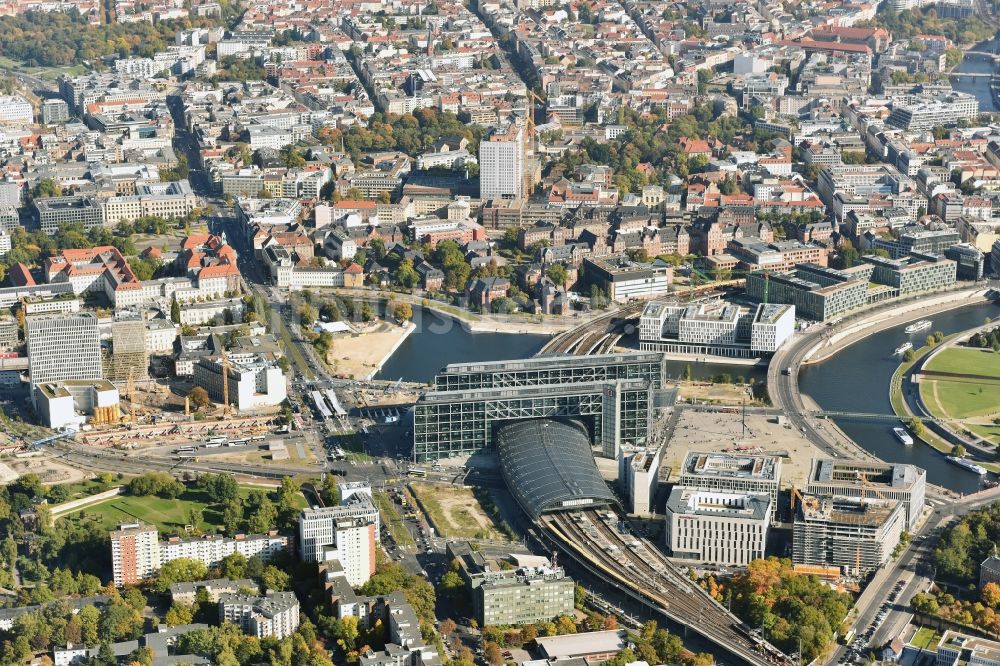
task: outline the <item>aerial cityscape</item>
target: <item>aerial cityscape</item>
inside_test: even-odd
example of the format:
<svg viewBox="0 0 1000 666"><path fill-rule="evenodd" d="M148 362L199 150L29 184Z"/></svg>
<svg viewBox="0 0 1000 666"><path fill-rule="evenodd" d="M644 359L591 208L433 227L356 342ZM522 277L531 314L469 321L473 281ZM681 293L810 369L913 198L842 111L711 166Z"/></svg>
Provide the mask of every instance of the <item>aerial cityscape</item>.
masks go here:
<svg viewBox="0 0 1000 666"><path fill-rule="evenodd" d="M861 666L1000 666L1000 0L683 0L311 0L286 4L237 0L0 0L0 666Z"/></svg>

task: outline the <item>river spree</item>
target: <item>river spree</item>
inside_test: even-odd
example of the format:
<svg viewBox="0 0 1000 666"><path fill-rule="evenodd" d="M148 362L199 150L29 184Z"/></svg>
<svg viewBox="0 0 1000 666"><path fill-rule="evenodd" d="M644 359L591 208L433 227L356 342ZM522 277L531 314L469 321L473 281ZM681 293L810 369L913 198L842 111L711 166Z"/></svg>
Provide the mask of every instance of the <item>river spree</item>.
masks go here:
<svg viewBox="0 0 1000 666"><path fill-rule="evenodd" d="M848 347L824 363L803 367L798 378L801 392L810 396L825 410L870 413L892 413L888 390L891 377L900 362L893 354L894 349L909 339L918 348L929 332L939 331L950 334L982 325L986 317L1000 316L1000 307L992 304L982 304L931 316L933 323L931 330L908 336L904 331L904 324L873 335ZM845 433L867 450L887 461L911 463L927 469L930 482L964 493L978 490L980 478L949 463L935 450L918 442L909 447L901 445L891 433L892 423L838 419L837 423Z"/></svg>
<svg viewBox="0 0 1000 666"><path fill-rule="evenodd" d="M454 320L423 308L414 308L414 322L417 328L394 353L375 377L379 379L430 382L440 369L450 363L505 360L534 356L550 337L542 335L481 333L471 333Z"/></svg>
<svg viewBox="0 0 1000 666"><path fill-rule="evenodd" d="M980 104L980 111L989 112L997 110L992 97L988 78L974 78L952 77L951 81L954 89L976 96ZM992 61L983 57L967 55L954 71L956 73L992 73L994 69ZM982 52L1000 52L1000 40L996 39L980 43L967 50Z"/></svg>

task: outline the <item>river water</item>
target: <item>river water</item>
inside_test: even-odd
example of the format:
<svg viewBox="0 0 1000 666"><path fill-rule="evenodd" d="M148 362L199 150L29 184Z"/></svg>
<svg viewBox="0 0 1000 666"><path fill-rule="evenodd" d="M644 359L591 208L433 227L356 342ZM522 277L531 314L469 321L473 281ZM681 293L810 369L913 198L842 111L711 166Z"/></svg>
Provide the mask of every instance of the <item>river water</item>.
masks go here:
<svg viewBox="0 0 1000 666"><path fill-rule="evenodd" d="M800 392L811 396L824 410L892 414L888 390L890 379L900 361L892 352L904 342L910 339L917 348L929 333L939 331L950 334L982 325L986 317L998 317L1000 308L993 304L982 304L931 316L933 323L932 329L908 336L904 331L905 324L880 332L848 347L826 362L802 367L799 377ZM950 464L934 449L918 442L909 447L903 445L891 434L892 423L837 419L837 423L845 433L867 450L887 461L915 464L927 470L929 481L962 493L976 491L980 485L980 477Z"/></svg>
<svg viewBox="0 0 1000 666"><path fill-rule="evenodd" d="M951 81L954 89L967 93L975 95L979 101L981 111L997 111L991 93L988 78L979 78L973 79L958 77L953 77ZM993 65L991 60L976 56L966 56L962 63L954 71L958 73L993 73ZM996 39L977 44L969 50L983 52L1000 52L1000 39Z"/></svg>
<svg viewBox="0 0 1000 666"><path fill-rule="evenodd" d="M375 377L379 379L395 380L401 378L407 381L430 382L441 368L450 363L505 360L529 357L537 353L550 337L544 335L472 333L450 318L423 308L414 308L414 322L417 328L402 344Z"/></svg>
<svg viewBox="0 0 1000 666"><path fill-rule="evenodd" d="M873 335L848 347L826 362L802 367L799 378L800 389L825 410L870 413L892 413L888 392L889 381L899 362L892 351L909 338L918 348L929 331L907 336L904 324ZM448 363L505 360L529 357L537 353L549 338L543 335L471 333L452 320L428 310L414 308L414 318L417 328L386 363L377 377L382 379L430 382L438 371ZM917 465L928 470L929 481L965 494L979 488L980 478L949 463L931 447L917 443L910 447L903 446L892 436L890 423L837 419L840 428L864 448L885 460ZM667 360L664 367L669 378L680 378L689 366L694 379L705 379L724 373L736 378L764 380L766 368L732 364L709 364ZM1000 316L1000 305L982 304L932 316L933 326L930 330L949 334L982 325L986 317Z"/></svg>

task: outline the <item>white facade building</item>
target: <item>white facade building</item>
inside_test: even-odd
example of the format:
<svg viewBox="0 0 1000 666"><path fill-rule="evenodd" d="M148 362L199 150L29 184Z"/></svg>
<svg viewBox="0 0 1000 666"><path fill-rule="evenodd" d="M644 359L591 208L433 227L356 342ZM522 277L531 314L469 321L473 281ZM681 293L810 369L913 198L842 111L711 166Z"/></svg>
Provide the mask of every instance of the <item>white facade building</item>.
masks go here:
<svg viewBox="0 0 1000 666"><path fill-rule="evenodd" d="M364 518L345 518L334 522L334 537L335 545L324 547L322 556L325 563L334 560L340 563L344 575L352 587L359 587L369 580L375 571L376 560L375 556L376 540L374 522Z"/></svg>
<svg viewBox="0 0 1000 666"><path fill-rule="evenodd" d="M27 346L30 366L30 380L33 386L46 382L71 379L98 380L102 378L100 343L97 317L91 313L81 312L68 314L53 314L29 316L26 323Z"/></svg>
<svg viewBox="0 0 1000 666"><path fill-rule="evenodd" d="M33 110L31 104L23 96L17 95L10 95L6 96L0 96L0 122L6 123L30 125L33 121Z"/></svg>
<svg viewBox="0 0 1000 666"><path fill-rule="evenodd" d="M522 199L524 195L525 157L525 143L524 128L511 126L505 130L496 132L487 140L480 143L480 198L484 201L492 199Z"/></svg>
<svg viewBox="0 0 1000 666"><path fill-rule="evenodd" d="M357 494L340 506L304 509L299 517L299 540L300 556L304 561L319 562L323 560L324 547L336 547L336 537L337 525L342 521L350 519L360 519L373 524L376 543L380 540L380 522L378 510L369 495Z"/></svg>
<svg viewBox="0 0 1000 666"><path fill-rule="evenodd" d="M674 557L723 566L745 566L753 560L763 559L772 509L769 495L700 490L675 486L666 503L666 544Z"/></svg>
<svg viewBox="0 0 1000 666"><path fill-rule="evenodd" d="M654 502L658 485L661 454L661 450L629 450L624 447L619 450L619 478L630 504L630 513L641 516L651 515L654 511Z"/></svg>

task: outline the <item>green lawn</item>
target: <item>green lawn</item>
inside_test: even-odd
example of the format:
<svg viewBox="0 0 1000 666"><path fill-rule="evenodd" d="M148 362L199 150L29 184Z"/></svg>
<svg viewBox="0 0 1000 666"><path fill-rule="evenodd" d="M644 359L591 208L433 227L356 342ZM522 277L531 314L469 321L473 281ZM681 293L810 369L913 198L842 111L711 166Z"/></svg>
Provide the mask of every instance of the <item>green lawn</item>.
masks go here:
<svg viewBox="0 0 1000 666"><path fill-rule="evenodd" d="M1000 355L990 350L984 350L961 347L956 347L944 350L935 356L927 365L926 370L995 377L1000 382Z"/></svg>
<svg viewBox="0 0 1000 666"><path fill-rule="evenodd" d="M918 649L930 650L934 650L941 637L932 627L920 627L910 641L910 645Z"/></svg>
<svg viewBox="0 0 1000 666"><path fill-rule="evenodd" d="M111 530L116 528L120 523L140 521L155 525L163 535L185 534L185 527L190 523L191 510L200 510L202 515L195 529L206 532L222 529L222 514L211 506L214 500L201 490L190 488L177 499L166 499L154 496L135 497L131 496L121 496L87 507L81 511L72 512L63 516L60 520L96 522L105 529ZM268 490L262 487L240 486L240 494L245 497L254 489ZM308 504L304 496L298 495L301 499L300 508L305 508Z"/></svg>
<svg viewBox="0 0 1000 666"><path fill-rule="evenodd" d="M936 415L959 419L990 414L1000 410L1000 385L986 384L978 382L930 379L925 376L921 383L921 395L932 412Z"/></svg>

